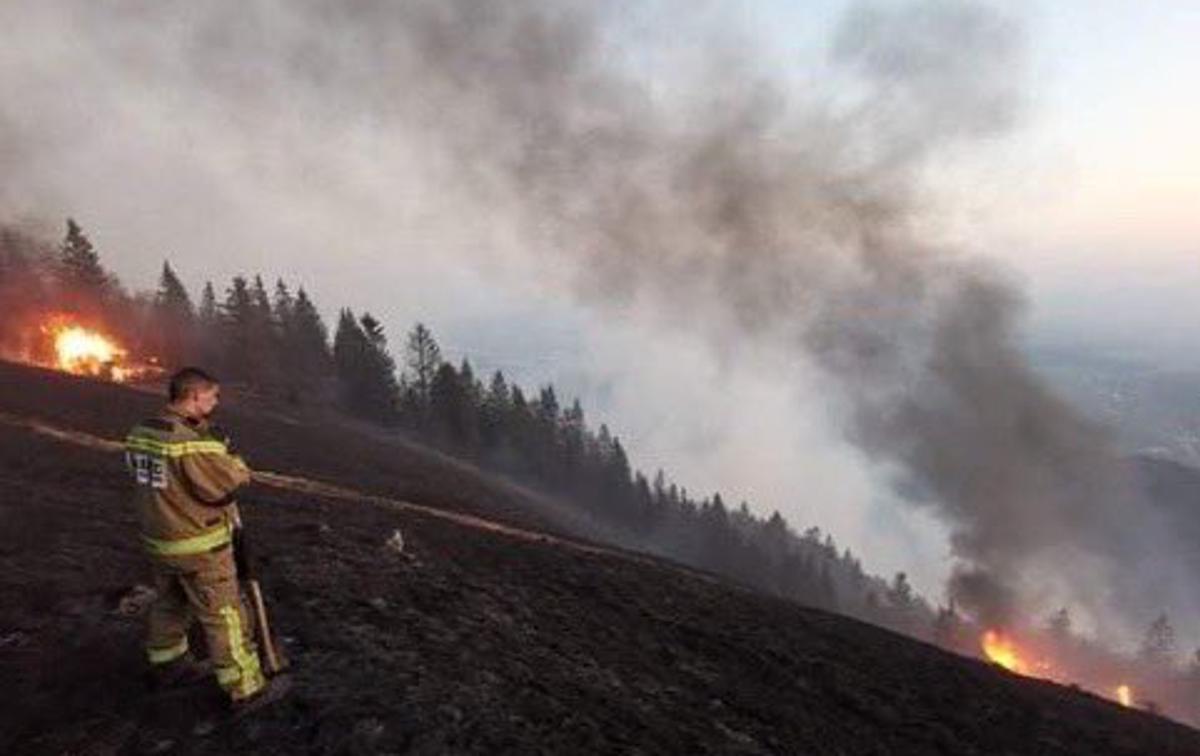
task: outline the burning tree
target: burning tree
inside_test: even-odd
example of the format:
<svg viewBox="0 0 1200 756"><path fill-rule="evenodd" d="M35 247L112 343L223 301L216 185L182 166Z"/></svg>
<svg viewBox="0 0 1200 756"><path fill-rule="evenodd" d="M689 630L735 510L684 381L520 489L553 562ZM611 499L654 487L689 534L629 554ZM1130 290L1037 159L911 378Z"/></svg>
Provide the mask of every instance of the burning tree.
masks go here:
<svg viewBox="0 0 1200 756"><path fill-rule="evenodd" d="M0 356L78 374L122 380L157 369L151 362L135 358L132 354L141 322L136 303L125 296L114 277L103 268L97 250L77 222L68 218L65 237L55 248L28 234L7 227L0 235L0 298L6 305L0 329Z"/></svg>

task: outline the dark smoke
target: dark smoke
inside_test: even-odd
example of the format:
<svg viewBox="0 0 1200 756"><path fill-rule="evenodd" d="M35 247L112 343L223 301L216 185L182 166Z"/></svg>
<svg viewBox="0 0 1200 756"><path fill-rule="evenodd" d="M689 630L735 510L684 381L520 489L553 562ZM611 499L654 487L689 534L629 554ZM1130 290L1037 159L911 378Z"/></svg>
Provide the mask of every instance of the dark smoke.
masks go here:
<svg viewBox="0 0 1200 756"><path fill-rule="evenodd" d="M1027 366L1014 335L1022 299L1000 270L939 245L925 181L943 155L1007 133L1021 115L1023 32L1018 22L976 2L931 1L854 7L831 43L830 92L800 93L761 66L710 5L667 5L654 19L688 18L704 30L707 54L641 79L640 47L624 41L624 3L440 0L406 2L358 1L245 4L64 4L82 27L96 30L98 54L124 89L152 99L182 97L218 112L225 139L239 146L246 175L284 159L319 191L353 193L356 154L342 152L343 136L363 131L411 146L449 199L457 220L512 229L535 260L569 261L578 297L606 311L649 306L677 327L703 330L722 354L753 344L804 355L827 373L830 393L848 406L846 434L895 478L897 491L949 524L960 569L948 588L953 599L987 620L1006 621L1012 606L1033 606L1049 598L1078 604L1096 615L1114 611L1132 627L1182 594L1166 540L1141 508L1108 439L1050 393ZM7 140L33 140L32 130L6 109L0 127ZM381 153L373 170L385 175L413 169ZM72 133L51 128L36 139L53 147ZM6 143L0 155L27 155ZM13 164L17 176L37 168Z"/></svg>

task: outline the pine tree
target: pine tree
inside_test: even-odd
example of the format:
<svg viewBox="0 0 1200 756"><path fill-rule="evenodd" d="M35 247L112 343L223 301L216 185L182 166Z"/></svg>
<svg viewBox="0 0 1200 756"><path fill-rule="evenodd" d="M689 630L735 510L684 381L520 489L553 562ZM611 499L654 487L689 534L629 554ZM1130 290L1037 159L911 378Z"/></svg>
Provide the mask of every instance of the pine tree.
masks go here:
<svg viewBox="0 0 1200 756"><path fill-rule="evenodd" d="M913 601L913 593L905 572L897 572L894 576L893 580L889 588L888 599L892 606L903 609L909 608Z"/></svg>
<svg viewBox="0 0 1200 756"><path fill-rule="evenodd" d="M192 303L187 291L168 262L164 262L153 306L154 316L155 347L161 364L177 368L188 362L195 348L197 322Z"/></svg>
<svg viewBox="0 0 1200 756"><path fill-rule="evenodd" d="M256 313L251 289L243 276L234 276L228 288L220 313L221 333L221 363L233 378L248 381L256 381L261 374L261 366L264 355L255 347Z"/></svg>
<svg viewBox="0 0 1200 756"><path fill-rule="evenodd" d="M887 595L890 612L890 625L901 632L910 633L914 632L914 614L916 607L916 599L905 572L896 572L889 587Z"/></svg>
<svg viewBox="0 0 1200 756"><path fill-rule="evenodd" d="M333 347L333 355L336 373L339 384L339 393L343 406L356 412L359 405L358 394L362 376L365 372L366 356L366 337L352 311L345 307L340 312Z"/></svg>
<svg viewBox="0 0 1200 756"><path fill-rule="evenodd" d="M502 372L497 370L493 374L487 390L484 395L480 411L480 444L485 453L502 456L507 443L507 418L510 402L510 392L505 378Z"/></svg>
<svg viewBox="0 0 1200 756"><path fill-rule="evenodd" d="M464 357L459 366L459 378L467 399L467 403L472 412L477 415L482 405L484 390L482 383L477 379L469 360Z"/></svg>
<svg viewBox="0 0 1200 756"><path fill-rule="evenodd" d="M429 329L421 323L417 324L408 336L406 355L406 365L412 376L412 384L423 406L428 408L430 399L430 393L434 377L442 362L440 348Z"/></svg>
<svg viewBox="0 0 1200 756"><path fill-rule="evenodd" d="M586 431L586 424L584 412L577 397L570 407L563 414L561 422L562 456L562 472L568 489L578 480L583 470L584 460L584 439Z"/></svg>
<svg viewBox="0 0 1200 756"><path fill-rule="evenodd" d="M557 485L561 479L559 443L559 406L552 384L540 389L538 401L534 407L535 456L532 461L536 470L545 482L553 486Z"/></svg>
<svg viewBox="0 0 1200 756"><path fill-rule="evenodd" d="M332 358L328 341L328 333L319 313L303 288L299 288L290 311L290 323L287 333L287 349L294 354L294 361L301 374L308 380L316 380L329 374L332 368Z"/></svg>
<svg viewBox="0 0 1200 756"><path fill-rule="evenodd" d="M295 299L282 279L277 279L274 292L273 300L271 304L271 315L276 327L279 331L281 341L286 342L290 341L290 334L293 325L295 305Z"/></svg>
<svg viewBox="0 0 1200 756"><path fill-rule="evenodd" d="M256 314L268 320L271 315L271 303L261 275L256 274L254 278L251 290L251 297Z"/></svg>
<svg viewBox="0 0 1200 756"><path fill-rule="evenodd" d="M377 422L392 423L396 418L399 389L395 374L395 365L387 350L385 335L381 324L369 314L365 314L357 321L350 309L342 309L334 342L334 360L343 404L354 413Z"/></svg>
<svg viewBox="0 0 1200 756"><path fill-rule="evenodd" d="M196 346L200 364L211 371L224 372L223 347L225 336L221 313L211 281L206 281L202 291L200 302L197 312Z"/></svg>
<svg viewBox="0 0 1200 756"><path fill-rule="evenodd" d="M759 545L758 551L765 563L763 574L767 587L777 593L783 593L783 589L786 584L787 576L783 569L784 564L791 545L792 537L785 519L778 511L774 511L769 519L762 525L756 540Z"/></svg>
<svg viewBox="0 0 1200 756"><path fill-rule="evenodd" d="M477 424L469 393L466 388L464 378L448 363L443 363L436 372L431 389L431 417L433 421L434 438L444 446L472 457L478 445L478 435Z"/></svg>
<svg viewBox="0 0 1200 756"><path fill-rule="evenodd" d="M58 270L58 281L61 288L67 296L78 300L78 305L86 309L101 306L110 295L110 276L100 264L99 257L92 243L73 219L68 218L66 235L59 249Z"/></svg>
<svg viewBox="0 0 1200 756"><path fill-rule="evenodd" d="M635 475L632 494L634 506L634 523L636 528L641 531L645 531L655 522L656 516L654 497L648 480L642 472L638 471Z"/></svg>
<svg viewBox="0 0 1200 756"><path fill-rule="evenodd" d="M206 281L205 285L202 292L201 301L198 311L198 318L202 327L215 329L219 327L220 323L220 312L217 303L214 289L211 281Z"/></svg>
<svg viewBox="0 0 1200 756"><path fill-rule="evenodd" d="M343 308L339 313L338 323L335 333L333 347L333 355L337 374L340 379L348 381L352 375L358 371L358 366L362 363L365 337L353 312L348 308Z"/></svg>
<svg viewBox="0 0 1200 756"><path fill-rule="evenodd" d="M159 283L159 287L156 293L156 304L164 314L184 320L189 321L196 315L188 292L173 270L168 262L164 261Z"/></svg>
<svg viewBox="0 0 1200 756"><path fill-rule="evenodd" d="M613 437L605 468L602 495L622 515L628 520L632 518L630 503L632 487L632 479L631 468L626 453L618 437Z"/></svg>
<svg viewBox="0 0 1200 756"><path fill-rule="evenodd" d="M366 339L366 372L363 378L364 399L371 413L386 423L394 422L399 389L396 377L396 363L388 352L386 337L381 323L367 312L359 320Z"/></svg>
<svg viewBox="0 0 1200 756"><path fill-rule="evenodd" d="M523 391L516 385L511 385L510 400L505 423L511 456L506 462L510 464L513 471L519 474L526 474L531 471L529 463L535 448L532 413Z"/></svg>
<svg viewBox="0 0 1200 756"><path fill-rule="evenodd" d="M282 383L283 367L280 357L280 334L273 314L271 301L261 275L256 275L249 292L250 298L248 329L249 348L253 351L252 369L248 378L261 389L267 389L273 393L279 391Z"/></svg>
<svg viewBox="0 0 1200 756"><path fill-rule="evenodd" d="M657 468L652 485L652 490L656 503L660 506L666 505L667 495L667 484L664 470L661 468ZM578 404L578 399L575 403Z"/></svg>

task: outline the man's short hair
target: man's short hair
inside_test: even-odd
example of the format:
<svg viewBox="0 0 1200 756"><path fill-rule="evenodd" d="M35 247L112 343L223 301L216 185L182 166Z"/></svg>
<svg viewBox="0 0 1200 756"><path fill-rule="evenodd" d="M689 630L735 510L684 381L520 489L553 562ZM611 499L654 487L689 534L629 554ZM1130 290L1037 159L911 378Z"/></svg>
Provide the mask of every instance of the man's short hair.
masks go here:
<svg viewBox="0 0 1200 756"><path fill-rule="evenodd" d="M192 367L185 367L171 376L168 387L168 398L172 402L187 398L194 393L201 391L213 386L219 385L219 381L213 376L200 368Z"/></svg>

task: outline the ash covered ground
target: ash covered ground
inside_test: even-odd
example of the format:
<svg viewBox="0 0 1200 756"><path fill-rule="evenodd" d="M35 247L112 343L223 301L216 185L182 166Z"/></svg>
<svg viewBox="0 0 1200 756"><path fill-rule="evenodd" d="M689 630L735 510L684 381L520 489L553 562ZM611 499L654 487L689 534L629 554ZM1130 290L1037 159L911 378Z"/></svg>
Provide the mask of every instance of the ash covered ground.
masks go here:
<svg viewBox="0 0 1200 756"><path fill-rule="evenodd" d="M292 693L273 707L233 723L221 718L213 689L153 698L144 687L137 586L147 582L119 455L29 427L29 421L113 439L158 406L154 394L0 362L0 680L0 752L28 754L417 753L960 754L1199 754L1200 732L1054 683L1026 679L850 619L762 596L703 574L570 537L570 524L554 517L552 504L432 452L346 427L233 404L223 418L256 468L307 477L452 513L468 514L521 529L519 534L379 503L353 502L264 486L246 491L243 508L275 623L296 666ZM405 534L403 554L385 546L396 528Z"/></svg>

